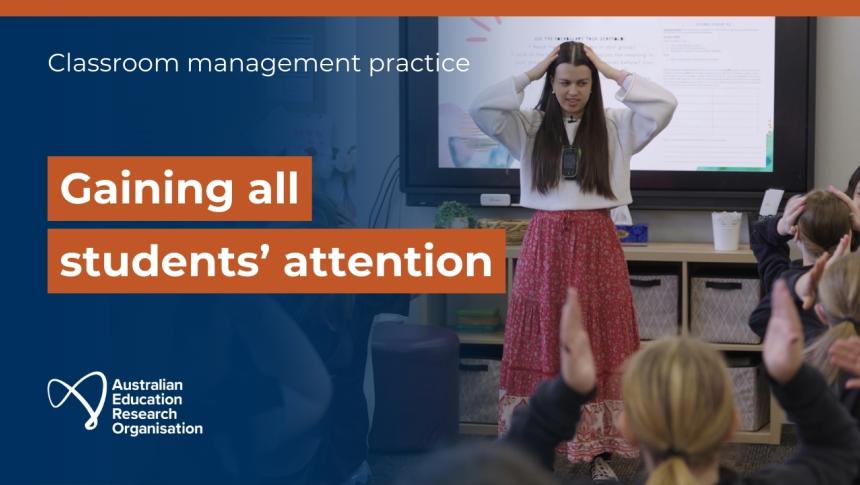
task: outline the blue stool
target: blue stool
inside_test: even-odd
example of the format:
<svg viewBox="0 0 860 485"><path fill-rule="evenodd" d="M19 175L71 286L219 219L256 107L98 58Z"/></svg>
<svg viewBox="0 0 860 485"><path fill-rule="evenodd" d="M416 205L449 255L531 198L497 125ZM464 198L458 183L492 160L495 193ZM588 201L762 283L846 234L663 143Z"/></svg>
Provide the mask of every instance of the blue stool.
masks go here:
<svg viewBox="0 0 860 485"><path fill-rule="evenodd" d="M375 397L375 408L369 443L372 449L380 451L424 451L455 440L458 434L459 340L456 333L449 329L433 325L422 325L387 323L381 323L373 328L372 344Z"/></svg>

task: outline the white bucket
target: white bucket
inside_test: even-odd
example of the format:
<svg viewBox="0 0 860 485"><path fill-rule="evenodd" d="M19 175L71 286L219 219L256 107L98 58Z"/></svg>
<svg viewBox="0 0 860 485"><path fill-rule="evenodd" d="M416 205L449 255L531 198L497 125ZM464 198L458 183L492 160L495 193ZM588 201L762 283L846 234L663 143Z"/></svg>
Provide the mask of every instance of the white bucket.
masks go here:
<svg viewBox="0 0 860 485"><path fill-rule="evenodd" d="M712 216L714 243L714 247L716 251L730 251L737 250L739 245L742 214L738 212L713 212Z"/></svg>

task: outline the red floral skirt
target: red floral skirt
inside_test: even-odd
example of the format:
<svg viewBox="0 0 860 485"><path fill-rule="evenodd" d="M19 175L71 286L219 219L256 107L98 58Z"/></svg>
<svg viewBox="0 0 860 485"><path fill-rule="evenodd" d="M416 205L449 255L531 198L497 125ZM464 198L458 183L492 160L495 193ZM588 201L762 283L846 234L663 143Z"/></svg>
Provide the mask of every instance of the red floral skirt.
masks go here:
<svg viewBox="0 0 860 485"><path fill-rule="evenodd" d="M597 396L584 406L575 439L562 446L570 461L589 461L597 455L610 451L629 458L639 453L625 441L616 425L616 419L622 409L620 386L621 364L639 348L639 342L626 261L613 224L606 210L536 212L525 235L515 272L508 308L501 373L499 415L500 435L507 430L514 409L528 403L528 399L540 381L557 376L560 372L559 337L560 312L568 286L573 286L578 292L597 367Z"/></svg>

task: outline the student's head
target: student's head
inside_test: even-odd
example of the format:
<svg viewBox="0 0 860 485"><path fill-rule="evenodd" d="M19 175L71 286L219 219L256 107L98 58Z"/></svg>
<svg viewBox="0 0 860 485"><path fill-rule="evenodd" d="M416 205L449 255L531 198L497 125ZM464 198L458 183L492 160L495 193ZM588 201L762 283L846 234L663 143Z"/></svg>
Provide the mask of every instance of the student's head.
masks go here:
<svg viewBox="0 0 860 485"><path fill-rule="evenodd" d="M437 453L418 465L406 471L398 483L406 485L557 485L556 479L531 457L520 450L507 445L483 442L478 444L466 445Z"/></svg>
<svg viewBox="0 0 860 485"><path fill-rule="evenodd" d="M647 485L695 484L691 470L711 466L717 462L719 449L730 437L736 425L736 415L732 393L732 386L723 357L705 343L688 337L672 337L662 339L640 350L628 363L622 380L623 412L619 425L627 440L641 449L653 466Z"/></svg>
<svg viewBox="0 0 860 485"><path fill-rule="evenodd" d="M846 194L851 197L856 205L860 206L860 167L859 165L850 178L848 186L846 190Z"/></svg>
<svg viewBox="0 0 860 485"><path fill-rule="evenodd" d="M832 253L843 236L851 231L851 214L849 208L837 197L833 194L822 190L813 190L806 195L805 209L797 221L797 230L795 238L801 247L805 258L816 258L826 251Z"/></svg>
<svg viewBox="0 0 860 485"><path fill-rule="evenodd" d="M860 253L850 253L834 261L826 269L818 285L818 301L815 310L820 320L829 326L828 331L805 350L806 360L819 369L831 385L839 378L839 370L830 361L828 350L838 340L845 339L860 333L860 287Z"/></svg>
<svg viewBox="0 0 860 485"><path fill-rule="evenodd" d="M533 156L533 188L544 194L558 185L561 171L561 154L563 145L572 145L578 149L577 180L582 190L615 199L610 185L608 155L608 141L600 81L597 69L585 54L584 45L578 42L565 42L560 45L559 55L548 67L541 96L536 108L544 113L543 121L536 135ZM568 140L565 125L572 117L579 123L574 140Z"/></svg>

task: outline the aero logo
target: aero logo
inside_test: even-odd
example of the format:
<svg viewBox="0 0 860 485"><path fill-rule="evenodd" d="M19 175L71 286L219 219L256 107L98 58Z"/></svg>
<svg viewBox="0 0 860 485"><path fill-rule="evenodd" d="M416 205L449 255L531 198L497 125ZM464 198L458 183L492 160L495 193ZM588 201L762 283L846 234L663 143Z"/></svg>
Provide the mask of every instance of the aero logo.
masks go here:
<svg viewBox="0 0 860 485"><path fill-rule="evenodd" d="M94 371L81 378L71 386L59 379L53 378L49 380L47 387L47 392L49 401L52 407L56 409L63 405L68 398L73 394L80 402L89 414L89 418L85 423L85 429L90 430L95 429L98 424L98 417L103 408L106 396L107 386L107 380L104 373L98 371ZM101 391L101 395L97 407L94 409L88 401L77 391L77 387L83 382L92 377L98 377L101 381L102 386ZM52 397L51 390L53 384L60 385L66 389L66 393L58 403L55 403Z"/></svg>

